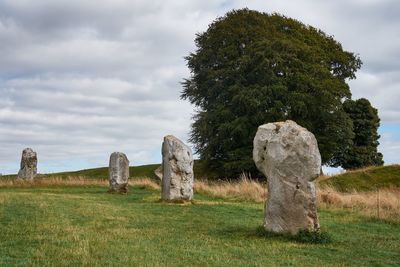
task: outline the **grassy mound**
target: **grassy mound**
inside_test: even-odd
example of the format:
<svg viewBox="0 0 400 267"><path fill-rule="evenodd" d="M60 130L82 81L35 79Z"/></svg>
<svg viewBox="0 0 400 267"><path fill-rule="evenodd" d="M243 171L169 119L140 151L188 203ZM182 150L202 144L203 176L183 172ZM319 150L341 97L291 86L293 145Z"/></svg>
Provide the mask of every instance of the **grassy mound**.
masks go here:
<svg viewBox="0 0 400 267"><path fill-rule="evenodd" d="M101 167L99 168L94 168L75 171L64 172L45 174L41 174L37 177L47 178L56 177L64 178L71 177L79 177L91 179L108 179L108 167ZM155 170L162 164L147 164L149 165L135 166L130 166L130 177L135 178L141 178L145 177L153 179L158 181L158 177L154 174L154 170ZM202 162L198 160L194 160L194 171L196 175L196 178L207 178L208 176L207 170ZM3 175L0 179L4 179L15 178L17 175Z"/></svg>
<svg viewBox="0 0 400 267"><path fill-rule="evenodd" d="M328 186L333 187L337 190L341 192L364 191L371 191L382 188L400 187L400 165L390 165L388 166L372 167L353 171L349 171L345 173L338 175L332 177L321 181L319 183L321 187Z"/></svg>
<svg viewBox="0 0 400 267"><path fill-rule="evenodd" d="M105 185L69 186L0 187L0 266L199 266L360 266L400 266L400 224L391 224L361 216L357 213L346 211L320 210L319 215L323 232L329 233L330 241L322 244L314 244L308 240L295 240L279 235L270 235L260 230L263 216L263 203L242 202L196 194L194 203L175 204L159 202L159 190L133 187L128 195L106 194L107 186Z"/></svg>
<svg viewBox="0 0 400 267"><path fill-rule="evenodd" d="M71 172L64 172L51 174L41 175L47 177L80 177L98 179L108 179L108 167L102 167L100 168L87 169ZM136 166L130 166L130 177L146 177L154 179L159 179L154 175L154 170L160 166L160 164L148 164L150 165Z"/></svg>

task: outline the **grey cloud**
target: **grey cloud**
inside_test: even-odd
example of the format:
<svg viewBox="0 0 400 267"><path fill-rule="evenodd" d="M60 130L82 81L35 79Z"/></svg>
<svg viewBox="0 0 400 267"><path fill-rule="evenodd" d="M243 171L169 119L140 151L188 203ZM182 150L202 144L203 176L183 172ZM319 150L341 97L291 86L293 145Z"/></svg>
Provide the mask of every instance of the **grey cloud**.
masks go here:
<svg viewBox="0 0 400 267"><path fill-rule="evenodd" d="M400 97L400 82L399 78L400 72L393 72L377 73L360 71L356 80L349 81L352 89L353 97L356 99L364 97L370 100L370 101L374 107L378 108L379 115L383 123L396 123L400 124L400 108L398 104Z"/></svg>
<svg viewBox="0 0 400 267"><path fill-rule="evenodd" d="M1 45L0 55L3 61L0 67L3 75L16 76L33 76L56 72L84 74L86 76L123 76L127 79L135 79L151 73L155 66L168 67L183 63L183 57L193 46L194 33L206 26L213 16L205 14L199 15L211 4L186 4L179 1L157 1L151 4L146 1L122 1L117 4L112 1L96 1L95 5L80 1L47 1L31 2L5 1L0 4L0 37ZM186 10L184 14L175 13Z"/></svg>
<svg viewBox="0 0 400 267"><path fill-rule="evenodd" d="M359 53L365 63L356 80L350 83L355 98L368 97L379 109L383 124L389 122L400 123L400 109L395 102L400 99L399 90L400 35L396 35L400 20L396 13L400 4L394 1L295 1L227 1L190 1L168 0L147 1L111 0L95 1L65 0L55 1L51 0L31 1L5 0L0 3L0 173L17 171L21 150L29 145L39 152L39 167L43 170L63 170L106 165L109 153L118 150L124 151L135 165L159 161L159 148L164 134L173 134L187 141L193 108L186 102L179 100L182 79L190 74L183 58L195 49L193 41L196 33L206 30L207 25L230 9L248 6L266 12L276 11L322 29L342 43L345 49ZM382 146L386 150L392 139L389 135ZM388 151L389 158L395 154Z"/></svg>

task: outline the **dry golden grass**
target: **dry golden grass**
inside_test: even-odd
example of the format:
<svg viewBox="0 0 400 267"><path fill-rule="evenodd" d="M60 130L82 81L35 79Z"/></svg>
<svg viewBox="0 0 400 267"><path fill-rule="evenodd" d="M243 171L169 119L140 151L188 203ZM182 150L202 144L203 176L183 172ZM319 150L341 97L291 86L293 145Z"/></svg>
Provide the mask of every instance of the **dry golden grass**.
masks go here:
<svg viewBox="0 0 400 267"><path fill-rule="evenodd" d="M57 177L52 177L50 178L39 178L32 181L27 180L13 179L0 179L0 187L32 187L53 186L101 186L109 183L105 180L90 179L82 177L69 177L65 178Z"/></svg>
<svg viewBox="0 0 400 267"><path fill-rule="evenodd" d="M382 189L378 191L364 192L341 193L331 187L327 187L317 190L317 203L319 207L341 209L357 211L367 216L396 222L400 222L400 188ZM250 180L245 177L237 182L230 182L212 183L200 181L195 183L194 187L195 191L201 193L217 197L230 198L234 198L245 201L264 202L267 194L266 190L266 186L258 182Z"/></svg>
<svg viewBox="0 0 400 267"><path fill-rule="evenodd" d="M89 179L84 177L69 177L65 178L57 177L52 177L50 178L42 178L36 179L32 181L16 179L0 179L0 187L28 187L59 186L108 186L108 180L93 179ZM147 178L136 178L130 180L129 183L130 186L136 186L142 188L154 189L155 191L161 187L157 183Z"/></svg>
<svg viewBox="0 0 400 267"><path fill-rule="evenodd" d="M317 198L318 206L326 208L335 208L359 211L365 215L376 218L400 222L400 188L381 189L376 191L362 192L343 193L339 192L333 188L327 187L322 189L318 190Z"/></svg>
<svg viewBox="0 0 400 267"><path fill-rule="evenodd" d="M160 185L159 185L155 182L152 180L148 178L134 178L129 181L129 185L131 186L135 186L136 187L149 189L156 190L160 190Z"/></svg>
<svg viewBox="0 0 400 267"><path fill-rule="evenodd" d="M325 187L317 190L317 202L319 207L350 210L360 212L367 216L396 222L400 222L400 188L382 189L378 191L343 193L339 192L332 187ZM194 185L195 192L211 196L261 203L265 201L267 194L266 185L256 181L248 179L245 175L241 179L235 182L218 182L196 181ZM54 186L108 186L108 180L89 179L81 177L72 177L64 178L55 177L39 179L32 181L26 181L10 179L0 180L0 187L31 187ZM129 185L134 187L145 188L155 190L160 190L160 185L148 178L135 178L130 180Z"/></svg>
<svg viewBox="0 0 400 267"><path fill-rule="evenodd" d="M197 192L216 197L230 198L234 198L245 201L264 202L266 198L266 186L260 183L250 179L243 175L238 182L216 182L196 181L194 184L194 188L195 192Z"/></svg>

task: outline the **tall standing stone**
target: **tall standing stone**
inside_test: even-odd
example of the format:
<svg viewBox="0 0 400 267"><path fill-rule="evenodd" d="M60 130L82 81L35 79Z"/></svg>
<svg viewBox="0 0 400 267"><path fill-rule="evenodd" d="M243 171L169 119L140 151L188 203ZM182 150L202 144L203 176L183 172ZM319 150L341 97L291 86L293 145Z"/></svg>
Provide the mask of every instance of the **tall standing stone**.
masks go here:
<svg viewBox="0 0 400 267"><path fill-rule="evenodd" d="M320 172L321 164L321 158L316 139L313 134L297 124L293 121L288 120L284 122L268 123L259 127L254 139L253 158L258 169L267 177L268 187L268 195L265 207L265 212L264 227L268 230L274 232L289 232L294 234L301 230L308 230L313 231L319 229L319 225L316 208L316 191L314 181Z"/></svg>
<svg viewBox="0 0 400 267"><path fill-rule="evenodd" d="M18 173L18 178L20 179L29 180L33 180L37 173L37 154L30 148L25 148L22 153L21 161L20 165L20 169Z"/></svg>
<svg viewBox="0 0 400 267"><path fill-rule="evenodd" d="M181 141L172 135L164 136L164 141L162 145L162 185L161 198L164 200L191 200L193 197L193 184L194 180L193 165L193 158L191 149Z"/></svg>
<svg viewBox="0 0 400 267"><path fill-rule="evenodd" d="M115 152L111 154L109 164L109 192L127 193L128 189L129 167L129 161L127 157L124 153L119 152Z"/></svg>

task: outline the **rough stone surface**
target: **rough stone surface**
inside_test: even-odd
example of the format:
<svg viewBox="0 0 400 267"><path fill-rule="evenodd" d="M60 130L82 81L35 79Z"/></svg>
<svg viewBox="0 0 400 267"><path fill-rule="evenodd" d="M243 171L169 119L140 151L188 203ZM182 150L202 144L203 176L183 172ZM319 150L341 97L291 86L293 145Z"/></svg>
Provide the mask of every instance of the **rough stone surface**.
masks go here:
<svg viewBox="0 0 400 267"><path fill-rule="evenodd" d="M20 169L18 173L18 178L28 180L33 180L37 173L37 154L30 148L25 148L22 153L21 161L20 165Z"/></svg>
<svg viewBox="0 0 400 267"><path fill-rule="evenodd" d="M191 200L193 197L193 184L194 180L193 165L193 158L191 149L181 141L172 135L164 136L164 141L162 145L162 185L161 198L164 200Z"/></svg>
<svg viewBox="0 0 400 267"><path fill-rule="evenodd" d="M321 158L316 139L313 134L306 129L298 125L293 121L289 121L264 124L259 127L254 139L253 158L258 169L267 177L268 187L268 195L265 207L265 212L264 227L268 230L274 232L289 232L294 234L301 230L308 230L312 231L320 229L316 209L316 191L314 181L320 172L321 164Z"/></svg>
<svg viewBox="0 0 400 267"><path fill-rule="evenodd" d="M113 192L126 193L128 190L129 167L129 161L125 154L120 152L115 152L111 154L109 164L109 192Z"/></svg>

